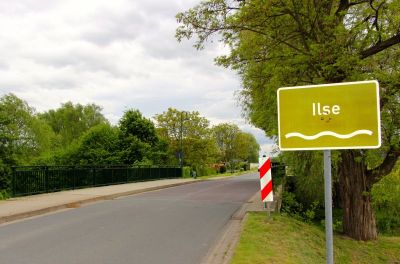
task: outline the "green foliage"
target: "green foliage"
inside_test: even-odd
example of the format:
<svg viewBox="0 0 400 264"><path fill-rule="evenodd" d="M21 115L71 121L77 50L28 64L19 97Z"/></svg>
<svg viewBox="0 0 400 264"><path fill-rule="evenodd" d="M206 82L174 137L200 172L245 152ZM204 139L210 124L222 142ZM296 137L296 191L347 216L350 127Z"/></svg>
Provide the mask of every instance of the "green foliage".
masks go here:
<svg viewBox="0 0 400 264"><path fill-rule="evenodd" d="M0 190L0 200L5 200L11 197L10 193L6 190Z"/></svg>
<svg viewBox="0 0 400 264"><path fill-rule="evenodd" d="M36 164L81 165L92 164L107 165L111 164L146 165L161 164L165 159L167 146L165 141L159 141L155 131L154 124L149 120L143 117L139 111L135 110L128 110L121 119L118 127L113 127L106 123L100 124L91 128L85 132L76 140L65 148L59 150L36 161Z"/></svg>
<svg viewBox="0 0 400 264"><path fill-rule="evenodd" d="M127 110L124 114L119 123L119 148L121 160L124 164L133 164L150 158L154 148L158 151L162 150L163 145L160 145L156 132L154 124L150 120L146 118L137 110Z"/></svg>
<svg viewBox="0 0 400 264"><path fill-rule="evenodd" d="M196 174L197 177L213 175L217 173L215 169L213 168L212 168L205 166L196 166L194 170L195 170Z"/></svg>
<svg viewBox="0 0 400 264"><path fill-rule="evenodd" d="M11 185L11 171L10 164L5 164L3 160L1 160L0 163L0 191L8 192L6 191L9 190Z"/></svg>
<svg viewBox="0 0 400 264"><path fill-rule="evenodd" d="M219 159L224 162L229 162L234 159L245 160L251 162L258 162L258 152L260 147L255 138L252 134L248 133L242 132L237 125L226 123L215 125L212 129L213 136L216 140L219 151Z"/></svg>
<svg viewBox="0 0 400 264"><path fill-rule="evenodd" d="M134 163L135 166L150 166L154 165L153 161L148 159L149 158L145 157L143 159L139 161L140 160L136 160Z"/></svg>
<svg viewBox="0 0 400 264"><path fill-rule="evenodd" d="M121 159L124 164L133 164L138 161L141 161L146 158L149 153L151 149L151 145L142 141L138 138L136 136L130 135L132 136L125 137L121 137L119 143L119 147L120 155Z"/></svg>
<svg viewBox="0 0 400 264"><path fill-rule="evenodd" d="M229 54L216 59L217 64L236 70L242 79L241 101L244 112L254 125L264 130L272 139L277 137L277 115L276 92L279 87L377 79L380 84L380 93L382 132L382 147L377 150L351 150L359 160L349 161L363 175L368 175L369 179L362 179L369 184L364 191L368 191L373 183L390 172L400 154L400 63L399 2L386 0L376 1L298 1L284 0L276 1L252 0L246 1L211 0L204 1L187 11L178 14L177 19L180 24L175 34L179 41L185 38L195 38L195 48L203 48L206 41L215 34L219 34L219 40L231 49ZM315 200L321 201L321 155L299 153L288 154L291 165L302 180L298 181L297 188L309 205ZM333 162L335 169L345 163L339 156L345 157L343 150ZM358 192L350 190L342 195L344 199L349 200ZM344 170L340 170L341 178L345 181L352 176ZM355 207L364 205L350 203ZM334 172L335 181L338 174ZM361 162L362 166L355 166Z"/></svg>
<svg viewBox="0 0 400 264"><path fill-rule="evenodd" d="M182 168L182 172L183 178L189 178L193 177L191 175L191 167L187 166L183 167Z"/></svg>
<svg viewBox="0 0 400 264"><path fill-rule="evenodd" d="M155 116L158 135L169 143L170 160L174 160L179 163L180 152L182 151L183 161L185 165L195 166L203 166L217 162L234 162L234 160L256 160L258 157L259 146L255 138L251 134L243 132L235 125L226 123L217 125L210 129L209 122L206 118L200 116L198 112L185 112L170 108L165 112Z"/></svg>
<svg viewBox="0 0 400 264"><path fill-rule="evenodd" d="M281 212L290 216L299 219L301 219L301 214L303 210L303 208L302 204L298 202L294 193L288 192L283 192L282 197L282 205Z"/></svg>
<svg viewBox="0 0 400 264"><path fill-rule="evenodd" d="M121 164L120 159L118 153L118 129L107 124L102 124L94 127L85 132L79 140L79 146L77 149L77 155L80 162L77 164Z"/></svg>
<svg viewBox="0 0 400 264"><path fill-rule="evenodd" d="M112 127L106 122L101 123L90 128L86 131L78 138L65 147L51 153L42 156L34 162L38 165L82 165L91 164L106 165L113 164L142 165L165 164L166 158L166 150L168 146L166 142L158 139L155 130L154 124L137 110L127 110L124 114L119 123L119 127Z"/></svg>
<svg viewBox="0 0 400 264"><path fill-rule="evenodd" d="M274 188L275 188L282 184L285 184L286 180L286 165L279 162L272 161L272 166L271 171L273 183Z"/></svg>
<svg viewBox="0 0 400 264"><path fill-rule="evenodd" d="M78 164L82 165L93 164L122 164L118 148L119 137L118 129L106 124L102 124L92 128L82 135L76 143L69 146L68 151L64 153L65 157L63 164Z"/></svg>
<svg viewBox="0 0 400 264"><path fill-rule="evenodd" d="M73 104L72 102L68 102L61 105L61 107L55 110L50 110L38 116L51 127L58 137L57 143L62 147L66 147L88 130L96 125L108 123L108 122L101 112L102 108L94 104L80 105L82 104Z"/></svg>
<svg viewBox="0 0 400 264"><path fill-rule="evenodd" d="M318 201L314 201L310 204L304 204L300 202L295 194L287 191L282 193L282 206L281 211L284 215L288 215L302 221L311 223L312 222L317 223L324 219L324 215L323 208L322 204Z"/></svg>
<svg viewBox="0 0 400 264"><path fill-rule="evenodd" d="M321 152L302 151L304 152L284 152L282 155L282 159L286 165L290 167L295 176L295 187L293 191L301 200L303 204L311 205L314 201L318 201L323 204L324 196L324 190L320 187L323 186L323 157Z"/></svg>
<svg viewBox="0 0 400 264"><path fill-rule="evenodd" d="M8 189L10 182L10 166L29 164L35 158L43 153L51 150L52 146L52 141L55 136L50 127L37 118L33 109L25 102L11 93L0 98L0 189Z"/></svg>
<svg viewBox="0 0 400 264"><path fill-rule="evenodd" d="M212 132L218 146L220 155L220 160L224 162L228 162L234 159L238 158L236 154L235 149L237 149L236 144L238 136L240 130L238 126L234 124L223 123L218 125L217 125L212 128Z"/></svg>
<svg viewBox="0 0 400 264"><path fill-rule="evenodd" d="M397 165L390 175L382 179L379 183L375 184L372 190L372 194L373 204L375 212L378 229L381 233L400 234L400 162L397 162Z"/></svg>
<svg viewBox="0 0 400 264"><path fill-rule="evenodd" d="M169 146L168 143L165 139L159 138L158 139L158 140L154 146L153 146L151 151L148 155L148 159L150 160L151 164L162 165L170 165L175 164L169 160L168 150Z"/></svg>
<svg viewBox="0 0 400 264"><path fill-rule="evenodd" d="M4 95L0 100L0 131L2 158L7 160L6 164L25 164L31 161L32 158L51 148L51 139L54 135L49 127L38 119L35 115L34 111L28 104L14 95L10 94L8 95Z"/></svg>
<svg viewBox="0 0 400 264"><path fill-rule="evenodd" d="M141 141L148 144L152 146L156 144L158 140L153 122L146 118L141 114L139 110L131 110L126 110L123 116L119 122L119 125L121 136L127 138L131 137L135 137Z"/></svg>
<svg viewBox="0 0 400 264"><path fill-rule="evenodd" d="M198 111L190 112L180 111L176 109L170 108L165 112L154 117L156 121L158 135L168 143L170 148L169 150L170 160L174 160L176 164L179 164L179 159L181 151L184 165L197 166L203 166L215 162L217 151L215 141L211 134L209 127L209 121L200 115Z"/></svg>
<svg viewBox="0 0 400 264"><path fill-rule="evenodd" d="M249 170L249 163L245 162L240 162L238 166L240 170L245 171Z"/></svg>

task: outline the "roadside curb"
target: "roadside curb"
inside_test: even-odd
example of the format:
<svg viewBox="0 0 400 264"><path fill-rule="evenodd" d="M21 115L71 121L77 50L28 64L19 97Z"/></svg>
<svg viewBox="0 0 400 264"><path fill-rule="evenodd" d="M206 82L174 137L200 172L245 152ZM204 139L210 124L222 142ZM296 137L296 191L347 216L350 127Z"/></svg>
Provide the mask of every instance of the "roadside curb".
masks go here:
<svg viewBox="0 0 400 264"><path fill-rule="evenodd" d="M133 195L141 193L163 189L168 188L194 183L199 181L189 181L187 182L183 182L151 187L135 190L118 193L90 198L58 205L48 207L44 208L16 214L5 216L0 217L0 225L5 223L19 220L40 215L66 209L72 208L76 208L86 204L107 200L111 200L119 197Z"/></svg>
<svg viewBox="0 0 400 264"><path fill-rule="evenodd" d="M217 241L216 241L202 261L201 264L226 264L230 263L232 257L235 251L243 226L244 221L246 218L248 212L253 211L264 211L263 207L263 203L261 202L258 190L254 195L233 214L228 222L225 226L220 235Z"/></svg>

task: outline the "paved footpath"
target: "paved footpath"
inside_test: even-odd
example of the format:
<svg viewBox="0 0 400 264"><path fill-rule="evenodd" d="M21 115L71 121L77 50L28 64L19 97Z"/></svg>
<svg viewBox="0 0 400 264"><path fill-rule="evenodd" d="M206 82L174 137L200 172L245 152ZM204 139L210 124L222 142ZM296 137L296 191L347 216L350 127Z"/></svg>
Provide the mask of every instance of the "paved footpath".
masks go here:
<svg viewBox="0 0 400 264"><path fill-rule="evenodd" d="M129 195L186 184L198 181L193 179L167 179L145 182L141 182L117 185L108 186L75 190L28 196L9 199L10 200L0 201L0 224L21 219L55 211L67 208L71 208L78 207L82 204L103 200L113 199L122 196Z"/></svg>

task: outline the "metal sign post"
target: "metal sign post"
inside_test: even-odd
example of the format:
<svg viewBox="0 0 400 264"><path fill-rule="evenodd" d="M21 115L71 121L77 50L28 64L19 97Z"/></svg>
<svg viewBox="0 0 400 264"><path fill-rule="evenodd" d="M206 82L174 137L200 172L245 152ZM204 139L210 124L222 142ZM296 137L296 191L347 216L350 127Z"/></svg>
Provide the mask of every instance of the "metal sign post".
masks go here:
<svg viewBox="0 0 400 264"><path fill-rule="evenodd" d="M326 242L326 248L327 264L333 264L333 236L332 203L332 191L331 182L332 184L331 177L331 150L324 150L324 179L325 185L324 183L325 203L325 220Z"/></svg>

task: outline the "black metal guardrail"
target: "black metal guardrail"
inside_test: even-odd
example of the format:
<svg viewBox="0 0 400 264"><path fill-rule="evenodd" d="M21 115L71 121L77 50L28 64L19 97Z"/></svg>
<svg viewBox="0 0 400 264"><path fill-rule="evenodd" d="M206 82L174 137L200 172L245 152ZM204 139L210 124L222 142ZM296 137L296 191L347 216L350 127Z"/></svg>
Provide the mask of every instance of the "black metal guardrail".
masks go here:
<svg viewBox="0 0 400 264"><path fill-rule="evenodd" d="M12 168L12 193L13 197L53 192L83 188L143 181L147 181L161 179L178 178L182 177L182 169L179 167L173 167L165 166L161 167L147 166L56 166L22 166Z"/></svg>

